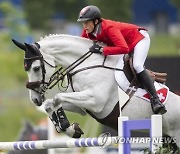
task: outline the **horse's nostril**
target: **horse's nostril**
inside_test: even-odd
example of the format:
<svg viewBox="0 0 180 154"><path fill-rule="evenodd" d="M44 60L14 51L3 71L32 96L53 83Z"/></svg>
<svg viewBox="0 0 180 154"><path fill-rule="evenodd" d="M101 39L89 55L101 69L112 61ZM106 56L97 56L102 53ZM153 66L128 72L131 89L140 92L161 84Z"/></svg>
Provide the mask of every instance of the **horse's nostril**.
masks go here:
<svg viewBox="0 0 180 154"><path fill-rule="evenodd" d="M37 106L41 106L42 104L42 102L39 102L38 99L34 99L33 101Z"/></svg>

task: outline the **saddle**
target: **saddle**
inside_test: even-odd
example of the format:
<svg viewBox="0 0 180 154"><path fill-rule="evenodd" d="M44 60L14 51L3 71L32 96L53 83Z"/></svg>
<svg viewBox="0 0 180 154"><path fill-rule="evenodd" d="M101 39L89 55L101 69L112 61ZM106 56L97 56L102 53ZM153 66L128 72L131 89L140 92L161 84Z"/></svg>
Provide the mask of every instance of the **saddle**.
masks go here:
<svg viewBox="0 0 180 154"><path fill-rule="evenodd" d="M126 92L130 97L133 95L137 88L144 88L142 84L140 83L138 79L135 71L133 67L133 58L132 54L125 54L123 58L124 62L124 66L123 70L127 78L130 83L129 87ZM146 70L149 74L153 81L154 81L161 82L159 83L165 84L167 76L167 73L154 72L154 71L147 69Z"/></svg>

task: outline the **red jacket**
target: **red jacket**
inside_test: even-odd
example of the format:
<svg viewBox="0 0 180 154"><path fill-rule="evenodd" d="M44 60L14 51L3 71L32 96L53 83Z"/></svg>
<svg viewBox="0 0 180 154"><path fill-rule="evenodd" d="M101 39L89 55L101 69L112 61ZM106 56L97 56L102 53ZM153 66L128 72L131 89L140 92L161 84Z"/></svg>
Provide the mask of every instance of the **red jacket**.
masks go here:
<svg viewBox="0 0 180 154"><path fill-rule="evenodd" d="M131 24L119 22L103 19L101 24L99 33L97 33L96 37L90 33L86 34L86 32L84 28L83 31L81 35L83 37L88 38L92 40L96 40L104 43L108 45L102 49L104 54L105 55L126 54L132 51L137 43L145 37L139 32L139 29L143 29L144 31L144 28Z"/></svg>

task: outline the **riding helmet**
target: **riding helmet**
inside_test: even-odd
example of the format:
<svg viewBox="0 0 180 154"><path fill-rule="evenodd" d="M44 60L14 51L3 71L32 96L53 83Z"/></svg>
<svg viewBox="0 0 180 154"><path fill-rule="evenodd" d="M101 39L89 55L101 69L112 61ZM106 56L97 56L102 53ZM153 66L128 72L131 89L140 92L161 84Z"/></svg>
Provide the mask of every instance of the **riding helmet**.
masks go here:
<svg viewBox="0 0 180 154"><path fill-rule="evenodd" d="M87 6L82 9L79 14L78 20L76 21L80 22L92 20L94 20L98 19L100 22L101 18L101 13L98 7L91 5L89 6Z"/></svg>

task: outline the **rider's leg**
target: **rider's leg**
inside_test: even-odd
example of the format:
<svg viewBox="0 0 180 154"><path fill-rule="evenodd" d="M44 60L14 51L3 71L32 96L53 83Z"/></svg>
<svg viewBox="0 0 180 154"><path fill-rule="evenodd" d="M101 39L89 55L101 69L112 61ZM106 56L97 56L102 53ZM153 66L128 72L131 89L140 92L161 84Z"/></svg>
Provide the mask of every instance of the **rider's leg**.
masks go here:
<svg viewBox="0 0 180 154"><path fill-rule="evenodd" d="M137 76L140 81L148 92L150 94L151 98L151 103L152 109L154 113L155 114L159 114L157 113L163 114L167 112L166 108L165 107L160 101L155 88L154 85L154 84L151 78L146 71L146 70L143 71L137 74Z"/></svg>
<svg viewBox="0 0 180 154"><path fill-rule="evenodd" d="M134 49L133 62L133 66L137 74L137 76L141 83L145 88L147 90L151 97L151 103L152 109L155 115L156 114L158 113L163 114L167 112L167 111L165 107L160 101L155 88L154 85L154 84L151 78L144 68L144 64L147 56L150 44L150 39L148 33L142 29L141 34L145 36L145 38L138 43L135 47Z"/></svg>

